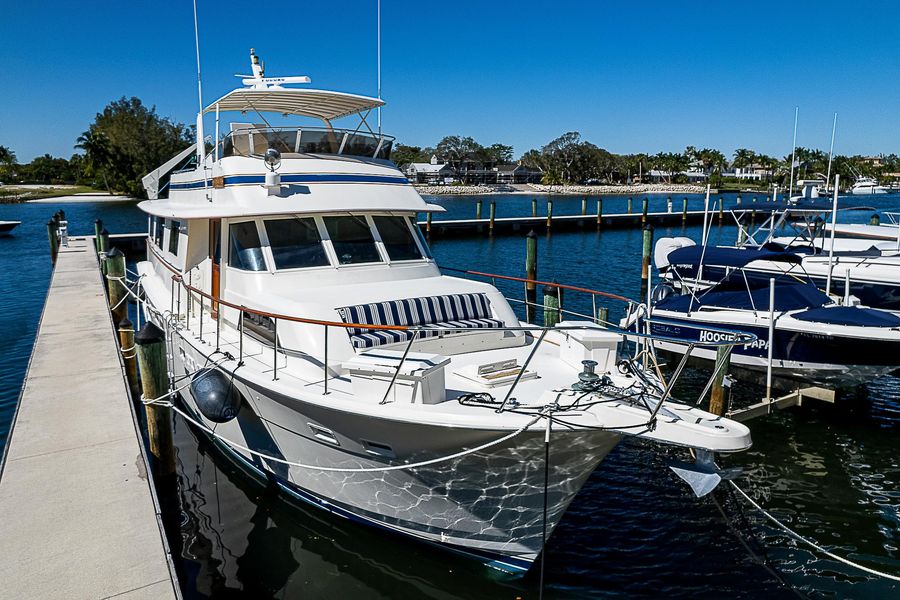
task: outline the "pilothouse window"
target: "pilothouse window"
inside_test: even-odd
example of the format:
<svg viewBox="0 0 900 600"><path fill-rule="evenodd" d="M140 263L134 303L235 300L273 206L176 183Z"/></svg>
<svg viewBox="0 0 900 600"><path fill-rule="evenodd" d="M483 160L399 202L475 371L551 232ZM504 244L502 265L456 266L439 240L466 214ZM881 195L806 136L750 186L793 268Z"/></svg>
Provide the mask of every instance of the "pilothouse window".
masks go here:
<svg viewBox="0 0 900 600"><path fill-rule="evenodd" d="M266 231L273 256L276 269L287 269L326 266L330 264L324 249L314 218L296 218L292 219L267 220L265 223Z"/></svg>
<svg viewBox="0 0 900 600"><path fill-rule="evenodd" d="M256 222L247 222L231 224L229 230L229 266L246 271L265 271L266 267L262 251Z"/></svg>
<svg viewBox="0 0 900 600"><path fill-rule="evenodd" d="M417 245L406 218L397 216L374 216L373 220L383 242L389 258L394 261L416 260L421 259L422 255Z"/></svg>
<svg viewBox="0 0 900 600"><path fill-rule="evenodd" d="M341 216L339 217L324 217L323 219L331 241L340 264L350 264L378 262L382 261L366 218L359 216Z"/></svg>
<svg viewBox="0 0 900 600"><path fill-rule="evenodd" d="M180 230L180 222L175 220L171 220L169 224L170 228L168 250L172 254L177 255L178 249L178 242Z"/></svg>

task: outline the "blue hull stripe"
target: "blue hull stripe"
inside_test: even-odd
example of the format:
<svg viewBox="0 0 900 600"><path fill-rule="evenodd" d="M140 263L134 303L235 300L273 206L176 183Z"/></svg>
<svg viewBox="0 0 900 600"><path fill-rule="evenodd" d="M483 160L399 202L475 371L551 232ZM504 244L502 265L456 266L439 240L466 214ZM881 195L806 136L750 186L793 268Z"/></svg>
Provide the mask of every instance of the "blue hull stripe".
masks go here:
<svg viewBox="0 0 900 600"><path fill-rule="evenodd" d="M363 175L353 174L288 174L281 177L282 184L327 183L372 183L410 185L406 177L398 176ZM254 175L224 176L224 185L257 184L261 185L265 183L265 176ZM205 185L212 188L212 180L208 178L204 184L204 180L171 184L169 189L178 190L204 188Z"/></svg>
<svg viewBox="0 0 900 600"><path fill-rule="evenodd" d="M337 515L356 523L364 524L389 533L402 536L476 559L488 566L509 573L522 575L534 564L529 561L485 551L437 542L411 535L400 530L361 516L295 485L271 472L263 470L226 444L215 438L211 438L212 442L227 454L235 459L245 468L264 481L274 480L276 484L293 498L310 505ZM200 420L200 416L182 401L182 407L192 414L193 418Z"/></svg>

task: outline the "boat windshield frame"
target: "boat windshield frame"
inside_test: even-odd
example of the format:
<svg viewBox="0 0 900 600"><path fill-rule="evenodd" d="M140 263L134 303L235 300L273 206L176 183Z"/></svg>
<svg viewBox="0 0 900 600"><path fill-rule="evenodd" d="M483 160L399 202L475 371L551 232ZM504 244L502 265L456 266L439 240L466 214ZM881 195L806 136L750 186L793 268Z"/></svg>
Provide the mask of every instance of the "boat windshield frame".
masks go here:
<svg viewBox="0 0 900 600"><path fill-rule="evenodd" d="M351 156L385 160L389 161L395 140L393 136L360 130L326 127L304 126L271 127L249 126L235 129L223 136L219 142L219 146L213 154L218 159L236 156L259 158L264 156L268 148L274 148L281 153L282 158L288 158L312 155L328 155Z"/></svg>

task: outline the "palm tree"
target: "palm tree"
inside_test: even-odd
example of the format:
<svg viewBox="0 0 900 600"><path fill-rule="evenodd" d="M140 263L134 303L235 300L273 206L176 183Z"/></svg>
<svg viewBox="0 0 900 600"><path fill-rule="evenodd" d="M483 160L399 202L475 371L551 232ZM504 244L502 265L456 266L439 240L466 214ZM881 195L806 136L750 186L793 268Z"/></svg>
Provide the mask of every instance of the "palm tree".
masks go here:
<svg viewBox="0 0 900 600"><path fill-rule="evenodd" d="M751 150L743 148L740 148L734 151L734 158L732 166L736 168L741 168L746 167L753 163L756 156L755 152Z"/></svg>
<svg viewBox="0 0 900 600"><path fill-rule="evenodd" d="M111 156L106 136L92 127L83 133L77 138L75 148L83 150L85 154L85 172L93 174L99 173L103 179L105 187L108 193L112 193L108 182L107 173L107 169L111 164Z"/></svg>

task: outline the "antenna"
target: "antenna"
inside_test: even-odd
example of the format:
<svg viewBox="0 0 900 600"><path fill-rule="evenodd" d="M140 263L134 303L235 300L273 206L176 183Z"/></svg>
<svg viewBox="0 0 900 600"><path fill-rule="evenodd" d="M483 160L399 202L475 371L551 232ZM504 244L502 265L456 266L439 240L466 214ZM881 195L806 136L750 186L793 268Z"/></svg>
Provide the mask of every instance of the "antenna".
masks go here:
<svg viewBox="0 0 900 600"><path fill-rule="evenodd" d="M205 145L203 127L203 108L201 70L198 27L197 6L197 1L193 0L195 44L196 53L197 71L198 94L199 108L197 119L197 154L198 164L201 164L205 158Z"/></svg>
<svg viewBox="0 0 900 600"><path fill-rule="evenodd" d="M833 151L837 117L839 113L835 112L834 115L830 149L829 154L829 159L826 178L826 190L828 184L830 180L830 176L832 165ZM836 178L836 186L838 180Z"/></svg>
<svg viewBox="0 0 900 600"><path fill-rule="evenodd" d="M796 148L797 125L798 121L799 108L798 105L795 109L795 116L792 147L791 165L790 176L789 191L788 202L790 202L792 197L794 179L793 181L795 164Z"/></svg>
<svg viewBox="0 0 900 600"><path fill-rule="evenodd" d="M381 101L381 0L377 0L377 98ZM379 135L380 137L382 131L381 110L381 105L377 109L377 123Z"/></svg>

